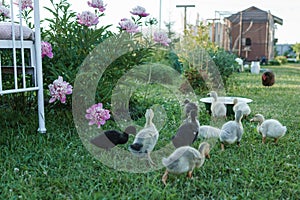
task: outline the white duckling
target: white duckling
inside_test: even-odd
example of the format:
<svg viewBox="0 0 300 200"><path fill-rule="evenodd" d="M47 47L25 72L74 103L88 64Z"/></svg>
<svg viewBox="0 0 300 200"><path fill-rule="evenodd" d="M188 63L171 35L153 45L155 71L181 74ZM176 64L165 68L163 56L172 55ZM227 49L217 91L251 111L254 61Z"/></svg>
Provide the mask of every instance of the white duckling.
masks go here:
<svg viewBox="0 0 300 200"><path fill-rule="evenodd" d="M273 119L269 119L265 120L264 116L260 114L256 114L250 121L251 122L258 122L257 129L258 133L261 133L262 135L262 143L265 143L266 139L266 137L269 137L274 138L274 142L277 143L278 139L283 136L284 136L287 130L286 126L284 126L277 120Z"/></svg>
<svg viewBox="0 0 300 200"><path fill-rule="evenodd" d="M218 100L218 96L217 92L213 91L211 91L211 92L207 94L212 97L211 110L212 116L216 118L226 118L226 111L227 111L226 107L224 103Z"/></svg>
<svg viewBox="0 0 300 200"><path fill-rule="evenodd" d="M207 125L203 125L199 127L198 139L199 138L201 137L205 139L214 138L219 138L221 130L221 129L211 126Z"/></svg>
<svg viewBox="0 0 300 200"><path fill-rule="evenodd" d="M243 127L241 121L243 116L241 110L237 110L235 114L235 120L233 121L229 121L224 124L221 129L220 136L221 146L222 152L224 149L224 143L232 144L233 143L237 141L237 145L240 146L240 142L242 138L243 132Z"/></svg>
<svg viewBox="0 0 300 200"><path fill-rule="evenodd" d="M192 173L195 167L200 167L204 164L205 158L205 157L209 158L210 146L207 142L202 142L199 146L198 150L192 147L188 146L183 146L178 148L167 158L162 158L162 163L166 168L164 175L162 177L162 181L166 186L166 181L169 173L177 174L186 173L187 171L187 175L190 179L192 177Z"/></svg>
<svg viewBox="0 0 300 200"><path fill-rule="evenodd" d="M196 110L192 110L191 112L190 110L190 116L183 122L177 131L175 136L172 138L172 142L175 147L177 148L183 146L191 145L197 138L199 127L200 126L199 122L196 118L197 116L197 112Z"/></svg>
<svg viewBox="0 0 300 200"><path fill-rule="evenodd" d="M251 110L249 106L246 102L240 101L240 103L236 97L233 101L234 106L233 107L233 111L236 112L237 110L241 110L244 117L250 116L249 115L251 112Z"/></svg>
<svg viewBox="0 0 300 200"><path fill-rule="evenodd" d="M151 158L150 155L156 144L159 136L159 133L152 121L153 117L154 117L154 113L152 109L147 109L145 114L146 122L144 128L137 133L133 142L134 143L129 146L129 149L134 155L142 157L147 155L148 160L150 164L154 165L154 163Z"/></svg>

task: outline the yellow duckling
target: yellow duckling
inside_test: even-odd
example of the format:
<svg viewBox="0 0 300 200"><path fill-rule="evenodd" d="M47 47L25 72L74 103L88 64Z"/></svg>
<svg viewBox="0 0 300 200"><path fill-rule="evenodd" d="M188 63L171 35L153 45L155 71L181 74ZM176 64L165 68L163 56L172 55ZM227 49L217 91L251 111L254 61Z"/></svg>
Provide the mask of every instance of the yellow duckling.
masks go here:
<svg viewBox="0 0 300 200"><path fill-rule="evenodd" d="M210 145L206 142L202 142L199 146L198 150L190 146L183 146L178 148L167 158L163 158L162 160L162 164L166 167L166 171L162 177L162 181L166 186L166 181L169 173L177 174L186 173L187 171L187 175L190 179L192 177L192 173L195 167L200 167L204 164L205 158L205 157L210 158L209 151L210 153Z"/></svg>

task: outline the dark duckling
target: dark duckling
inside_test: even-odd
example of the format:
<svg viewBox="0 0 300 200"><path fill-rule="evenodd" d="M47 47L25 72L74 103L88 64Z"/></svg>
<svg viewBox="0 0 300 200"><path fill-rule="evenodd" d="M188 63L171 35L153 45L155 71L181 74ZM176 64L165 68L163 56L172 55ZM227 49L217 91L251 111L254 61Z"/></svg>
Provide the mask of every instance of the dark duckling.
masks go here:
<svg viewBox="0 0 300 200"><path fill-rule="evenodd" d="M196 110L192 110L190 113L190 115L189 120L185 120L183 124L181 125L177 131L176 135L172 138L172 142L175 147L177 148L183 146L191 145L197 138L198 135L199 123L196 118L197 116L197 112Z"/></svg>
<svg viewBox="0 0 300 200"><path fill-rule="evenodd" d="M123 133L117 130L107 130L102 133L94 138L90 141L91 143L98 147L108 150L116 146L116 145L123 144L127 143L127 142L129 138L129 134L131 134L135 135L136 133L136 128L133 126L128 126Z"/></svg>

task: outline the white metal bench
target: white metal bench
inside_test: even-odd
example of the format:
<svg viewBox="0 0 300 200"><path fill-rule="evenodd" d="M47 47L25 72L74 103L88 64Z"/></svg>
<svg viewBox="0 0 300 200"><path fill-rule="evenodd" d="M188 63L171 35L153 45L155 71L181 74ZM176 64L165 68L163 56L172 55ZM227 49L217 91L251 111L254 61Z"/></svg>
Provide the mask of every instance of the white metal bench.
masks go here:
<svg viewBox="0 0 300 200"><path fill-rule="evenodd" d="M38 112L39 126L38 131L42 133L46 132L45 124L44 109L43 81L42 70L40 25L39 0L34 0L34 29L29 38L25 31L29 28L24 27L25 21L20 17L15 16L21 16L21 8L16 11L16 7L13 0L10 0L10 14L11 18L10 22L0 23L0 90L0 95L22 92L33 91L37 91L38 105ZM2 56L1 51L11 51L12 55L10 65L1 62L11 58L6 56L5 58ZM11 74L12 80L9 80L14 84L8 87L3 83L5 74ZM7 28L7 23L10 23L10 30L4 33L4 27ZM29 75L31 79L30 85L26 79ZM22 2L19 0L19 5Z"/></svg>

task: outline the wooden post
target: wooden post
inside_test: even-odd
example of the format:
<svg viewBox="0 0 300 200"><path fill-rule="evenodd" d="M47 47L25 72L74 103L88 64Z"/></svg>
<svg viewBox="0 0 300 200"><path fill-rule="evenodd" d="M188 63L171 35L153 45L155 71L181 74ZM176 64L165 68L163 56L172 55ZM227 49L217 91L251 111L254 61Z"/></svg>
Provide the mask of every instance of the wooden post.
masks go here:
<svg viewBox="0 0 300 200"><path fill-rule="evenodd" d="M239 40L239 57L241 57L242 51L242 38L243 24L243 19L242 14L243 14L241 10L240 15L240 25Z"/></svg>
<svg viewBox="0 0 300 200"><path fill-rule="evenodd" d="M211 39L213 43L214 43L216 39L215 26L216 25L215 22L216 20L220 20L220 18L214 18L212 19L206 19L208 20L212 20L212 38Z"/></svg>
<svg viewBox="0 0 300 200"><path fill-rule="evenodd" d="M269 34L270 28L270 23L269 25L270 21L270 12L268 12L266 26L266 32L265 47L265 55L268 60L272 59L271 58L271 56L269 50L269 44L270 38Z"/></svg>
<svg viewBox="0 0 300 200"><path fill-rule="evenodd" d="M160 0L159 7L159 30L161 30L161 20L162 16L161 18L162 10L162 0Z"/></svg>
<svg viewBox="0 0 300 200"><path fill-rule="evenodd" d="M184 33L186 31L187 23L186 17L186 13L187 7L195 7L195 5L176 5L176 7L183 7L184 9Z"/></svg>

